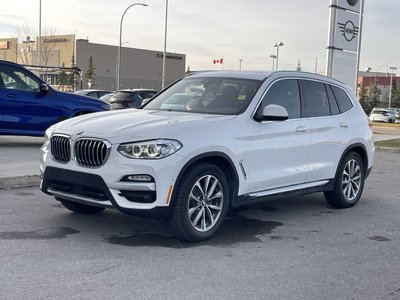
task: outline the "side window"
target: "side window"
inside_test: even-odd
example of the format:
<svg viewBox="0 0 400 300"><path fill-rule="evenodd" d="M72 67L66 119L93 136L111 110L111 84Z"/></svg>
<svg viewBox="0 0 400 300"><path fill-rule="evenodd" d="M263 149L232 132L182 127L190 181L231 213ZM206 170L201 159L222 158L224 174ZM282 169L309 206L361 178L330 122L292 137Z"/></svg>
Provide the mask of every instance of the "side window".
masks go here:
<svg viewBox="0 0 400 300"><path fill-rule="evenodd" d="M263 110L267 105L274 104L282 106L287 110L290 119L300 118L301 112L299 89L298 85L298 81L294 79L284 79L286 80L281 80L273 84L269 89L265 95L260 106L257 111L257 115L262 115Z"/></svg>
<svg viewBox="0 0 400 300"><path fill-rule="evenodd" d="M305 117L311 117L330 116L330 109L329 102L327 94L324 83L308 80L301 80L302 84L303 98L305 109Z"/></svg>
<svg viewBox="0 0 400 300"><path fill-rule="evenodd" d="M353 105L351 101L345 91L337 87L333 86L332 85L332 89L335 97L339 106L341 112L343 113L349 110L353 107Z"/></svg>
<svg viewBox="0 0 400 300"><path fill-rule="evenodd" d="M1 72L1 79L3 80L5 88L8 89L35 92L39 90L39 83L33 78L29 75L23 72L9 68L4 68Z"/></svg>
<svg viewBox="0 0 400 300"><path fill-rule="evenodd" d="M340 114L340 111L336 100L331 89L331 86L327 84L325 86L327 91L330 105L331 111L331 115L336 115Z"/></svg>

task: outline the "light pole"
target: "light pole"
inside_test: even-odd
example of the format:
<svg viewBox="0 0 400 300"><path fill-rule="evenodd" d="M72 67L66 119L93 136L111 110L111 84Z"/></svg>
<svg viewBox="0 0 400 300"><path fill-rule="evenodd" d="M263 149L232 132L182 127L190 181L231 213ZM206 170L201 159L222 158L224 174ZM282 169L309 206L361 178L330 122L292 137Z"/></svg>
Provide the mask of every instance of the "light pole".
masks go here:
<svg viewBox="0 0 400 300"><path fill-rule="evenodd" d="M272 58L272 71L276 70L275 69L275 59L278 57L276 55L272 54L271 53L270 58Z"/></svg>
<svg viewBox="0 0 400 300"><path fill-rule="evenodd" d="M39 0L39 39L37 43L38 50L37 48L38 54L38 66L40 66L41 62L41 13L42 7L41 2L43 1Z"/></svg>
<svg viewBox="0 0 400 300"><path fill-rule="evenodd" d="M119 39L118 56L118 61L116 73L116 90L119 90L120 88L120 77L121 71L120 73L121 63L121 53L122 35L122 27L123 19L126 13L129 9L130 8L137 5L144 6L148 6L147 4L141 3L136 3L132 4L126 8L121 18L120 25Z"/></svg>
<svg viewBox="0 0 400 300"><path fill-rule="evenodd" d="M162 89L164 89L165 85L165 80L166 62L166 52L167 34L167 26L168 8L168 0L166 0L165 20L165 24L164 41L163 57L162 72Z"/></svg>
<svg viewBox="0 0 400 300"><path fill-rule="evenodd" d="M241 69L243 59L239 59L238 62L239 60L239 71L241 71L242 67Z"/></svg>
<svg viewBox="0 0 400 300"><path fill-rule="evenodd" d="M389 66L393 61L394 63L394 60L390 60L386 65L386 77L390 76L389 75L389 68L390 70Z"/></svg>
<svg viewBox="0 0 400 300"><path fill-rule="evenodd" d="M391 104L392 90L393 73L394 70L397 70L397 68L392 66L388 68L390 69L388 70L391 70L390 82L389 95L389 101L388 108L391 108Z"/></svg>
<svg viewBox="0 0 400 300"><path fill-rule="evenodd" d="M119 58L120 48L117 48L115 59L117 71L115 72L118 72L118 64ZM124 41L126 42L122 42L121 44L121 48L122 50L122 46L125 44L129 43L129 41ZM117 84L116 86L116 90L118 90Z"/></svg>
<svg viewBox="0 0 400 300"><path fill-rule="evenodd" d="M285 44L282 42L278 42L280 43L275 43L274 47L278 48L277 49L276 58L276 70L278 70L279 53L279 47L283 46Z"/></svg>

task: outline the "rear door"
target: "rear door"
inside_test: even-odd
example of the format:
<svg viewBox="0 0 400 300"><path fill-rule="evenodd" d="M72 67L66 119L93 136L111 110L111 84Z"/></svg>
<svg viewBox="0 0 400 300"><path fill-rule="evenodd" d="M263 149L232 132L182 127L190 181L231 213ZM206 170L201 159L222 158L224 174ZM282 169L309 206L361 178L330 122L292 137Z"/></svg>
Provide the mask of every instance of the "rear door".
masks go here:
<svg viewBox="0 0 400 300"><path fill-rule="evenodd" d="M335 175L336 169L341 156L351 139L352 134L349 122L341 112L335 96L330 85L319 81L307 80L300 80L302 95L302 99L304 106L305 116L310 133L311 144L310 145L310 163L307 181L311 182L328 179L332 179Z"/></svg>

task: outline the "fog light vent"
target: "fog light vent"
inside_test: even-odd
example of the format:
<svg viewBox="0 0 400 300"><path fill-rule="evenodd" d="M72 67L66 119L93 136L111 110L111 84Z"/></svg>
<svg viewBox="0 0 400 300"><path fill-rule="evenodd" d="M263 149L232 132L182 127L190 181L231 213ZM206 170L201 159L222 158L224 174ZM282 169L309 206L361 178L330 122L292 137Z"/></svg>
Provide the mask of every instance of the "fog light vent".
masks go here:
<svg viewBox="0 0 400 300"><path fill-rule="evenodd" d="M124 176L121 180L121 181L128 182L154 182L154 181L153 177L149 175L145 175L141 174L142 175L130 175Z"/></svg>

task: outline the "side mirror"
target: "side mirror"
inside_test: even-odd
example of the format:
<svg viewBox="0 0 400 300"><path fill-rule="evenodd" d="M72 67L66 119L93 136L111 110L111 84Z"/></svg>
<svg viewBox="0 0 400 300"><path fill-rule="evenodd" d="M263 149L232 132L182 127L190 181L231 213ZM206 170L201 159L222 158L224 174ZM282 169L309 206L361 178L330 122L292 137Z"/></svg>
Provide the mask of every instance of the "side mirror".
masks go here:
<svg viewBox="0 0 400 300"><path fill-rule="evenodd" d="M40 85L40 89L39 87L40 92L45 93L49 91L49 86L46 84L44 83Z"/></svg>
<svg viewBox="0 0 400 300"><path fill-rule="evenodd" d="M286 109L279 105L271 104L266 106L263 110L263 112L262 116L259 116L258 119L260 121L283 121L288 119L288 113Z"/></svg>

